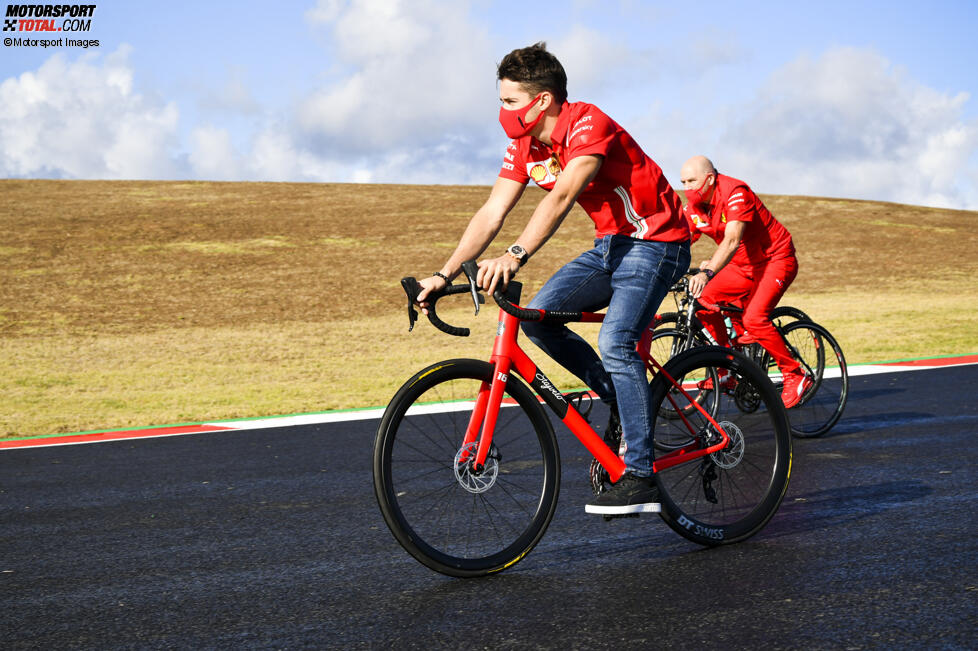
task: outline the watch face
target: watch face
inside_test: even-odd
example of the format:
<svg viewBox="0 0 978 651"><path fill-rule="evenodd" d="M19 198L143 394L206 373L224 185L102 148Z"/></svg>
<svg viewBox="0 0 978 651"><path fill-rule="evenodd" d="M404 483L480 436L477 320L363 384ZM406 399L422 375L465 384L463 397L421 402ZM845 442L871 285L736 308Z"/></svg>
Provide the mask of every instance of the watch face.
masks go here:
<svg viewBox="0 0 978 651"><path fill-rule="evenodd" d="M514 255L518 257L525 255L525 250L521 246L517 245L512 245L509 250Z"/></svg>

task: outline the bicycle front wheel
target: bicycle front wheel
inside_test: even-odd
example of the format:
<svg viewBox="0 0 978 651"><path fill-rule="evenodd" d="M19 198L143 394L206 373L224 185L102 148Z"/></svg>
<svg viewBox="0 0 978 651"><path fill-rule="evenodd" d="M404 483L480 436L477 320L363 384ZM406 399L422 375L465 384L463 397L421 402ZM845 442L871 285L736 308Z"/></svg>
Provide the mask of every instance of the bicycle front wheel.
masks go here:
<svg viewBox="0 0 978 651"><path fill-rule="evenodd" d="M691 338L686 330L674 328L658 328L650 339L649 355L661 363L692 347L709 345L709 341L699 332L694 333Z"/></svg>
<svg viewBox="0 0 978 651"><path fill-rule="evenodd" d="M784 406L770 379L748 357L728 349L710 346L690 350L675 357L665 365L665 372L684 388L687 396L677 391L673 383L660 372L652 386L652 409L657 414L653 439L671 441L689 439L688 451L710 447L722 441L717 424L731 439L725 448L694 460L667 467L668 454L656 454L657 476L664 521L677 533L696 543L711 546L742 541L758 532L777 511L787 489L791 465L791 438ZM709 410L689 409L693 401L699 401L703 378L717 377L721 370L736 383L729 391L710 391ZM663 416L682 412L685 418Z"/></svg>
<svg viewBox="0 0 978 651"><path fill-rule="evenodd" d="M455 577L474 577L505 569L523 558L539 541L552 518L556 506L560 476L558 449L553 428L532 391L520 379L510 376L484 468L473 468L473 448L462 445L479 393L492 381L492 365L479 360L451 360L434 364L415 375L399 390L386 410L375 440L373 467L375 493L385 520L397 540L414 558L433 570Z"/></svg>
<svg viewBox="0 0 978 651"><path fill-rule="evenodd" d="M837 423L845 408L849 387L849 380L846 362L840 346L828 331L822 326L813 322L797 321L785 326L782 331L791 355L801 363L802 367L814 380L814 384L802 397L801 401L788 412L791 429L794 436L802 438L810 438L824 435Z"/></svg>

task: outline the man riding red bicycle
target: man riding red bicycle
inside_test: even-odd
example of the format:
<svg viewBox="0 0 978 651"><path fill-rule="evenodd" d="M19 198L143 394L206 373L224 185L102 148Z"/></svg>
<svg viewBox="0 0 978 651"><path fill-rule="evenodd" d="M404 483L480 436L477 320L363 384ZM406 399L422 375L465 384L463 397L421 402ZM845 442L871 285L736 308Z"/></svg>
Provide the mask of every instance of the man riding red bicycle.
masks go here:
<svg viewBox="0 0 978 651"><path fill-rule="evenodd" d="M788 409L797 405L812 383L790 353L771 321L770 315L796 276L798 265L791 235L744 182L718 173L711 161L703 156L695 156L682 166L681 178L688 202L683 208L694 242L704 233L720 245L710 259L701 263L700 272L690 278L689 291L705 307L719 303L728 303L743 309L742 323L735 323L739 344L757 342L769 352L781 371L783 378L782 400ZM720 346L730 346L723 315L718 310L702 309L696 315Z"/></svg>
<svg viewBox="0 0 978 651"><path fill-rule="evenodd" d="M621 431L625 446L626 475L586 507L589 513L624 514L641 512L658 501L658 490L653 477L652 415L646 368L635 347L671 285L689 269L689 230L682 216L681 201L657 165L622 128L593 104L567 101L566 75L559 61L541 43L509 53L499 65L500 122L511 141L489 199L472 218L453 255L433 277L422 279L418 301L424 309L429 292L442 290L460 271L462 262L477 258L486 250L531 179L547 191L521 235L503 255L479 262L478 283L489 292L504 287L525 262L550 238L576 202L595 221L595 246L558 270L527 307L560 311L607 311L599 337L600 357L585 340L564 325L525 322L522 327L531 340L595 391L613 409L620 404Z"/></svg>

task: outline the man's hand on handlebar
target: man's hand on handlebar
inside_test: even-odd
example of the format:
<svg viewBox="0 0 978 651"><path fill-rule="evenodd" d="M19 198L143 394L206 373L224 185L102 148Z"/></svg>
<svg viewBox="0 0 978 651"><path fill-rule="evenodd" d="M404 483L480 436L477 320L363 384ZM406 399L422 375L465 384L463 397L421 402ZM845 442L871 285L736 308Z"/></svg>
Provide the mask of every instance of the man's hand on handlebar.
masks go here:
<svg viewBox="0 0 978 651"><path fill-rule="evenodd" d="M490 284L487 291L493 292L495 301L502 310L522 321L541 321L548 315L542 310L524 309L502 294L511 283L518 289L520 283L510 282L520 263L513 257L513 265L504 260L492 260L480 264L472 259L461 264L462 270L468 282L451 285L439 274L419 281L413 277L401 278L401 285L408 298L409 331L413 330L418 314L415 306L420 306L430 322L443 332L457 336L469 336L470 329L452 326L441 320L436 313L436 303L441 297L469 293L473 301L475 315L479 315L479 306L486 302L479 289L479 282ZM563 321L580 319L580 313L554 312L555 317Z"/></svg>
<svg viewBox="0 0 978 651"><path fill-rule="evenodd" d="M478 263L479 270L476 281L479 286L483 288L491 295L497 290L504 291L512 278L516 275L520 267L519 261L508 253L491 260L484 260Z"/></svg>
<svg viewBox="0 0 978 651"><path fill-rule="evenodd" d="M693 298L699 298L703 292L708 281L706 274L701 273L697 273L689 277L689 289L690 293ZM707 267L709 261L703 261L700 266L700 269Z"/></svg>
<svg viewBox="0 0 978 651"><path fill-rule="evenodd" d="M477 306L485 301L476 294L480 288L492 295L497 292L504 292L520 268L519 260L507 254L497 258L480 262L468 261L462 265L467 278L472 278L475 282L469 286ZM418 293L413 299L413 303L420 307L425 316L429 316L433 303L428 298L434 296L435 300L444 293L459 293L456 288L461 291L461 287L451 285L445 278L438 274L418 280L410 278ZM408 289L409 294L413 294L414 290Z"/></svg>
<svg viewBox="0 0 978 651"><path fill-rule="evenodd" d="M429 293L440 291L448 286L448 282L439 276L431 276L420 280L418 282L422 289L418 295L416 301L424 314L428 316L428 307L431 305L425 300Z"/></svg>

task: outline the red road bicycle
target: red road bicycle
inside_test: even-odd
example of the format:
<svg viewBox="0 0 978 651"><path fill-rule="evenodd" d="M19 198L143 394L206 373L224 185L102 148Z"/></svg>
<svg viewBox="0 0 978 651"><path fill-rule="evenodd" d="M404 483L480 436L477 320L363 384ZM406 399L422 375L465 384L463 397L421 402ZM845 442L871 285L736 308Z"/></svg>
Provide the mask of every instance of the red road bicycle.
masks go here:
<svg viewBox="0 0 978 651"><path fill-rule="evenodd" d="M396 393L386 410L376 436L373 457L374 489L382 514L398 542L417 560L433 570L455 577L476 577L506 569L525 557L541 539L555 512L561 476L558 446L552 422L542 407L547 405L594 457L590 481L595 492L603 491L626 471L615 441L610 445L593 429L575 405L551 383L518 344L519 322L537 320L565 323L603 321L602 313L531 310L518 305L522 284L512 281L504 294L497 291L493 297L500 308L497 333L490 360L454 359L437 362L416 373ZM787 488L791 465L791 438L784 406L767 375L741 353L718 347L702 347L680 354L662 365L648 354L653 329L648 329L637 346L650 372L655 441L668 441L668 451L657 455L654 464L661 497L660 517L676 532L695 543L710 546L739 542L757 533L775 515ZM469 285L453 285L429 298L428 318L440 331L466 337L470 331L444 323L438 316L434 304L444 296L471 292L477 314L484 299L475 285L475 262L464 264ZM721 368L755 390L760 403L747 413L723 392L714 390ZM413 303L421 288L414 278L404 278L411 329L418 317Z"/></svg>

